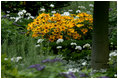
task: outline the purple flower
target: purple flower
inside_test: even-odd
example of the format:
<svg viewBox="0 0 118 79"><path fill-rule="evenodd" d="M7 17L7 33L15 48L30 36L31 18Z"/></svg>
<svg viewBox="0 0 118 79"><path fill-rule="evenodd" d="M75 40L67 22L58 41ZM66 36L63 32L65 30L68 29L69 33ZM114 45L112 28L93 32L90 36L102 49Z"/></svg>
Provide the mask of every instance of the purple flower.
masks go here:
<svg viewBox="0 0 118 79"><path fill-rule="evenodd" d="M40 62L44 63L49 62L50 62L50 59L46 59Z"/></svg>
<svg viewBox="0 0 118 79"><path fill-rule="evenodd" d="M78 78L72 73L74 72L69 72L69 74L71 77L72 78Z"/></svg>
<svg viewBox="0 0 118 79"><path fill-rule="evenodd" d="M6 18L8 16L4 15L3 14L2 18Z"/></svg>
<svg viewBox="0 0 118 79"><path fill-rule="evenodd" d="M50 59L46 59L40 62L43 62L41 63L52 62L61 61L61 59L57 58L53 59L52 60Z"/></svg>
<svg viewBox="0 0 118 79"><path fill-rule="evenodd" d="M36 68L40 66L40 64L34 64L36 65L32 65L27 68Z"/></svg>
<svg viewBox="0 0 118 79"><path fill-rule="evenodd" d="M89 76L84 73L82 73L78 75L80 75L80 77L84 77L84 78Z"/></svg>
<svg viewBox="0 0 118 79"><path fill-rule="evenodd" d="M102 78L108 78L110 77L104 76L99 77Z"/></svg>
<svg viewBox="0 0 118 79"><path fill-rule="evenodd" d="M60 73L60 75L64 76L66 78L71 78L68 74L64 73Z"/></svg>
<svg viewBox="0 0 118 79"><path fill-rule="evenodd" d="M61 59L57 58L54 59L49 62L52 62L61 61Z"/></svg>
<svg viewBox="0 0 118 79"><path fill-rule="evenodd" d="M109 7L109 11L112 11L114 9L110 8Z"/></svg>
<svg viewBox="0 0 118 79"><path fill-rule="evenodd" d="M45 67L46 66L42 66L35 69L39 70L37 71L40 71L44 69Z"/></svg>
<svg viewBox="0 0 118 79"><path fill-rule="evenodd" d="M14 22L13 24L17 26L23 26L21 25L20 25Z"/></svg>

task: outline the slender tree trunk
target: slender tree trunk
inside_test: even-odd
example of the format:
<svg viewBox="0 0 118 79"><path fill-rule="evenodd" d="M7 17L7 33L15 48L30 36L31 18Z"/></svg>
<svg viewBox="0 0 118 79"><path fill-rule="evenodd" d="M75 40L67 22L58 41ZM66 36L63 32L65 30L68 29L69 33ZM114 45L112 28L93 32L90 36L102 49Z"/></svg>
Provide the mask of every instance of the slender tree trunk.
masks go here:
<svg viewBox="0 0 118 79"><path fill-rule="evenodd" d="M93 23L93 33L92 46L92 50L91 61L91 65L93 69L99 69L103 68L104 69L108 67L108 64L107 64L109 56L109 45L108 41L109 43L108 36L108 19L109 3L111 2L107 1L95 1L94 4L94 8L93 21L94 25Z"/></svg>

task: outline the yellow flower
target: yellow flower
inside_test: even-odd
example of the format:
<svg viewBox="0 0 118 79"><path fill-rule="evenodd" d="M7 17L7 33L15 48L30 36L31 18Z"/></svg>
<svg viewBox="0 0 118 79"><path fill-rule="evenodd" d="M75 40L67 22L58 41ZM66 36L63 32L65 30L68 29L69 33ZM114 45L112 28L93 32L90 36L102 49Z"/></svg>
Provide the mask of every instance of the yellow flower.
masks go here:
<svg viewBox="0 0 118 79"><path fill-rule="evenodd" d="M50 16L50 15L45 13L41 13L41 15L40 13L38 17L37 15L37 18L32 21L34 22L29 23L27 27L28 32L31 31L32 33L32 37L36 37L40 36L45 37L43 36L48 35L46 38L48 38L51 42L57 40L55 39L60 39L58 38L62 39L63 37L67 37L65 38L69 40L70 39L72 39L66 36L67 35L68 35L74 39L78 39L78 41L81 37L81 35L77 33L77 30L76 32L74 27L78 27L84 35L85 34L89 31L87 30L92 30L92 26L90 25L88 25L86 26L90 29L86 29L85 27L81 27L85 25L85 23L84 25L85 21L87 21L91 24L93 23L93 20L92 15L85 13L80 13L76 15L77 14L71 14L71 16L61 16L61 14L57 13L54 14L54 16ZM49 35L47 33L49 32L53 32L51 34L53 35ZM78 18L73 18L75 17L80 17ZM62 35L63 34L65 35Z"/></svg>
<svg viewBox="0 0 118 79"><path fill-rule="evenodd" d="M84 33L82 34L86 34L87 31L88 33L88 29L84 28L83 28L80 30Z"/></svg>
<svg viewBox="0 0 118 79"><path fill-rule="evenodd" d="M49 41L53 42L55 40L55 36L51 35L50 34Z"/></svg>
<svg viewBox="0 0 118 79"><path fill-rule="evenodd" d="M85 25L83 24L78 24L77 27L81 27Z"/></svg>

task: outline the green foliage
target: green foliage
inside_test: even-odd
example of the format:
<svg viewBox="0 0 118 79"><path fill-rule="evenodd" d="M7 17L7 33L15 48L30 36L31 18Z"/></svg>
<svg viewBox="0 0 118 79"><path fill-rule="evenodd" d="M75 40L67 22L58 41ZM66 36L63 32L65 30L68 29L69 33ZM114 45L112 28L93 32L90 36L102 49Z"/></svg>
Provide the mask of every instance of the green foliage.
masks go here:
<svg viewBox="0 0 118 79"><path fill-rule="evenodd" d="M80 41L74 40L65 40L64 42L57 44L55 43L57 42L51 42L50 44L51 48L55 54L62 54L63 55L65 59L69 60L69 59L73 60L77 60L83 58L88 55L90 55L91 51L90 49L82 48L82 50L75 50L76 45L75 47L75 45L71 45L71 43L76 43L78 47L79 46L83 47L83 45L85 45L87 43L91 45L92 41L91 43L91 40L78 40ZM62 46L62 48L61 49L57 49L57 46Z"/></svg>
<svg viewBox="0 0 118 79"><path fill-rule="evenodd" d="M17 76L18 72L17 68L14 68L16 67L12 64L11 63L10 59L6 60L4 59L7 57L6 54L2 54L1 59L1 74L2 72L1 77L4 78L15 78Z"/></svg>
<svg viewBox="0 0 118 79"><path fill-rule="evenodd" d="M66 71L64 70L65 68L62 64L61 62L46 62L48 63L44 63L41 65L46 67L44 69L39 71L35 69L33 70L33 74L37 75L34 77L36 78L59 78L59 73ZM31 68L30 70L32 70Z"/></svg>
<svg viewBox="0 0 118 79"><path fill-rule="evenodd" d="M39 9L43 7L47 10L45 11L51 10L50 4L54 4L55 5L54 9L56 9L64 7L69 5L69 1L2 1L1 4L2 6L1 7L3 11L9 11L14 12L18 12L19 10L26 9L26 11L30 12L32 15L37 15L38 14L38 10L41 10Z"/></svg>
<svg viewBox="0 0 118 79"><path fill-rule="evenodd" d="M30 35L21 34L21 32L26 32L25 29L25 28L27 25L31 20L32 19L28 20L24 18L22 18L22 22L19 21L16 23L22 26L13 25L14 21L10 20L9 19L8 17L4 18L2 16L1 21L1 38L2 42L1 49L1 77L4 78L62 78L60 77L68 78L59 74L66 71L67 73L67 69L74 68L80 69L79 72L73 72L74 75L78 78L95 78L108 77L112 78L116 77L115 74L117 74L117 56L111 56L109 61L108 63L110 67L104 72L99 71L93 72L94 70L93 71L90 67L90 58L87 59L88 55L89 57L91 53L91 49L89 48L83 48L83 44L84 45L87 43L92 44L92 41L90 40L65 40L61 43L57 44L56 42L50 42L45 39L44 40L42 43L36 43L37 39L32 38ZM19 1L2 1L2 10L5 11L9 10L14 13L9 13L11 14L9 15L16 16L18 15L14 12L18 12L19 10L26 9L28 12L35 13L32 15L36 15L38 11L43 5L46 10L46 12L51 9L49 6L50 4L54 4L55 6L56 7L52 9L55 9L65 6L67 6L66 3L69 4L67 2L63 2L47 1L49 2L43 1L37 2ZM117 23L115 22L117 21L116 8L113 7L113 6L117 4L115 2L111 3L112 8L114 8L110 11L109 18L109 26L111 27L115 27ZM113 50L117 48L117 29L113 29L110 35L110 51L111 49ZM75 12L78 8L78 6L85 5L88 11L90 8L87 6L91 3L94 3L92 2L79 2L73 1L70 7L66 7L62 9L73 9ZM37 63L41 65L46 67L43 70L39 71L34 68L35 69L29 69L27 68L31 65L37 64ZM50 62L42 63L41 61L45 60L46 59L54 59L56 58L60 58L64 60L60 62ZM12 62L11 59L13 57L18 57L16 56L21 56L23 59L19 62ZM76 45L71 45L72 42L77 44L77 46L81 46L82 48L82 50L75 50ZM6 15L4 12L1 12L1 16ZM90 37L86 37L86 39L91 39L91 35L89 32ZM62 46L62 48L58 49L57 50L57 46ZM87 61L86 65L82 65L82 64ZM39 47L35 46L37 45L41 45ZM74 60L71 62L70 64L70 60ZM9 59L4 59L7 58ZM37 7L38 5L38 9ZM15 9L16 7L16 11Z"/></svg>
<svg viewBox="0 0 118 79"><path fill-rule="evenodd" d="M117 29L113 29L111 33L109 39L110 37L110 49L113 50L117 49Z"/></svg>
<svg viewBox="0 0 118 79"><path fill-rule="evenodd" d="M109 27L112 28L117 26L117 2L116 1L112 1L110 2L109 15Z"/></svg>
<svg viewBox="0 0 118 79"><path fill-rule="evenodd" d="M112 8L108 9L112 11L109 11L109 27L111 27L112 28L117 26L117 9Z"/></svg>
<svg viewBox="0 0 118 79"><path fill-rule="evenodd" d="M1 30L2 36L1 34L2 44L4 40L7 39L11 40L11 37L15 36L18 32L16 30L19 28L12 25L13 22L8 20L9 19L1 19Z"/></svg>

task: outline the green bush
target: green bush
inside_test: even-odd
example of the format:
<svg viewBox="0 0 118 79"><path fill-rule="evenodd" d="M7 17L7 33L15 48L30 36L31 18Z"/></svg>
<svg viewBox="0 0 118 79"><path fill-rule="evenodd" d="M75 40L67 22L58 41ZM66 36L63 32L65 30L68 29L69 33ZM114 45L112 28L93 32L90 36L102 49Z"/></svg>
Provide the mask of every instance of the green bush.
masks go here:
<svg viewBox="0 0 118 79"><path fill-rule="evenodd" d="M54 54L59 54L63 55L63 57L67 60L72 59L70 60L75 60L84 58L85 56L90 55L91 51L90 48L83 48L83 47L84 45L88 43L89 44L90 44L91 46L92 42L91 40L78 40L80 41L74 40L65 40L62 42L57 44L56 42L50 42L49 45L51 47L51 51L52 49ZM77 47L75 46L81 46L82 48L81 50L74 49ZM75 43L78 45L71 45L71 43ZM58 48L58 46L61 46L63 48ZM44 45L46 42L43 42Z"/></svg>
<svg viewBox="0 0 118 79"><path fill-rule="evenodd" d="M7 56L4 54L2 54L1 57L1 74L2 72L1 77L4 78L13 78L17 77L18 71L16 67L15 69L15 67L12 63L11 65L11 60L10 59L6 60L5 59Z"/></svg>
<svg viewBox="0 0 118 79"><path fill-rule="evenodd" d="M24 9L30 13L35 16L36 15L38 14L38 10L40 10L40 8L44 7L46 9L46 13L48 10L51 10L50 4L54 4L55 5L54 9L56 9L64 7L69 5L69 1L3 1L2 0L1 5L2 10L6 12L6 11L17 12L20 10Z"/></svg>

